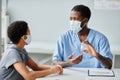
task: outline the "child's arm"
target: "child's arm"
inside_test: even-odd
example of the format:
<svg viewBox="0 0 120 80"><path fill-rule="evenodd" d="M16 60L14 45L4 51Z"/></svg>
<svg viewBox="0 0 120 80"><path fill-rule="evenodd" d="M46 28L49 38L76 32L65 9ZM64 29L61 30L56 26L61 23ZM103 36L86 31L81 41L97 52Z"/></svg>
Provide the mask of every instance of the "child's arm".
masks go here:
<svg viewBox="0 0 120 80"><path fill-rule="evenodd" d="M40 65L36 64L31 58L27 61L27 65L32 69L35 71L41 70L50 69L51 66L45 65Z"/></svg>
<svg viewBox="0 0 120 80"><path fill-rule="evenodd" d="M46 76L50 74L58 73L62 72L62 67L57 65L58 66L53 66L49 69L38 71L34 71L30 72L24 64L20 61L21 62L14 63L13 65L17 72L26 80L35 80L37 78Z"/></svg>

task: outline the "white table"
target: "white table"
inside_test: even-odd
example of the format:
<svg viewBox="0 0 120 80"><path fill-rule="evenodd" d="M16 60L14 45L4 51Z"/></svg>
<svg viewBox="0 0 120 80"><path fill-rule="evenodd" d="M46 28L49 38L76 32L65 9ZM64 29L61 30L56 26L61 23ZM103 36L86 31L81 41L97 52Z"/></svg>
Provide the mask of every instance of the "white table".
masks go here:
<svg viewBox="0 0 120 80"><path fill-rule="evenodd" d="M38 80L120 80L120 69L115 69L113 70L115 75L115 77L108 77L98 76L100 77L96 76L92 76L94 77L88 76L88 70L89 70L91 69L83 68L71 68L73 69L64 68L64 71L62 75L55 74L51 75L41 78L35 79ZM95 68L90 68L93 69Z"/></svg>

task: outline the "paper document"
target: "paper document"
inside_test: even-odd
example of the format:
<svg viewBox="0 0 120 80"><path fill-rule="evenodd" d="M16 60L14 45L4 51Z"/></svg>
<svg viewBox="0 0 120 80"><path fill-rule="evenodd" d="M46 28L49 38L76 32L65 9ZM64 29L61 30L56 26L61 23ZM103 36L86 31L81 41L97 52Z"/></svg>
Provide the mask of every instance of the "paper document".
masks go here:
<svg viewBox="0 0 120 80"><path fill-rule="evenodd" d="M89 70L88 71L88 76L103 76L114 77L115 75L113 71L114 70L102 69L91 69Z"/></svg>

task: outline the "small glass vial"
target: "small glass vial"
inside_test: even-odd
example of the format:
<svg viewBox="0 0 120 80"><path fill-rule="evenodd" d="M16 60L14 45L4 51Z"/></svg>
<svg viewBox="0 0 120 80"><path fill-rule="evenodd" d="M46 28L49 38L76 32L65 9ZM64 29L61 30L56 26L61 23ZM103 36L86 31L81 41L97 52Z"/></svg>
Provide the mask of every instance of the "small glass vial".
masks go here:
<svg viewBox="0 0 120 80"><path fill-rule="evenodd" d="M87 47L82 41L81 46L81 51L88 49L87 48Z"/></svg>

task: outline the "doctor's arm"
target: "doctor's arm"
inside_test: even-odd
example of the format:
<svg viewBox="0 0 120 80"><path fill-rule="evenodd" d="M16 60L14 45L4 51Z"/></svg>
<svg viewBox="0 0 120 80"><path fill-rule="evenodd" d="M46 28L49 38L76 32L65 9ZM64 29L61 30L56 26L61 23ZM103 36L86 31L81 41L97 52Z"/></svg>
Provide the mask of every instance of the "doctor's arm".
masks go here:
<svg viewBox="0 0 120 80"><path fill-rule="evenodd" d="M98 53L96 51L92 45L91 45L88 41L84 42L87 46L88 48L85 50L82 51L90 54L98 59L101 63L103 65L107 68L110 69L112 68L112 61L109 57L105 57Z"/></svg>
<svg viewBox="0 0 120 80"><path fill-rule="evenodd" d="M80 63L82 60L83 55L79 55L77 58L73 59L74 54L72 54L68 57L68 61L64 62L66 61L54 60L53 59L53 64L56 65L61 65L63 67L67 67Z"/></svg>
<svg viewBox="0 0 120 80"><path fill-rule="evenodd" d="M112 60L110 58L106 57L103 56L98 53L97 54L95 57L107 68L110 69L112 68Z"/></svg>
<svg viewBox="0 0 120 80"><path fill-rule="evenodd" d="M63 67L67 67L80 63L82 60L83 55L80 55L74 59L73 58L74 54L72 53L69 57L68 55L68 60L66 61L62 61L63 54L64 52L63 53L64 49L64 46L63 48L64 44L64 36L62 35L60 36L59 37L59 38L57 42L57 45L55 51L53 55L53 64L56 65L61 65Z"/></svg>

